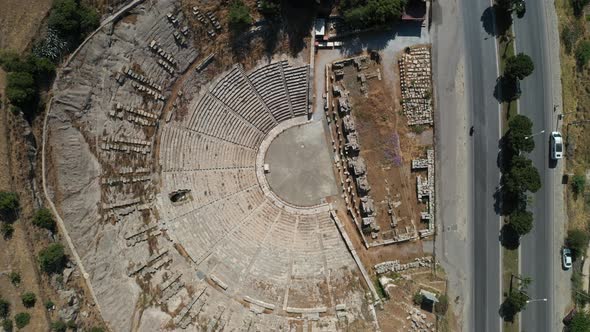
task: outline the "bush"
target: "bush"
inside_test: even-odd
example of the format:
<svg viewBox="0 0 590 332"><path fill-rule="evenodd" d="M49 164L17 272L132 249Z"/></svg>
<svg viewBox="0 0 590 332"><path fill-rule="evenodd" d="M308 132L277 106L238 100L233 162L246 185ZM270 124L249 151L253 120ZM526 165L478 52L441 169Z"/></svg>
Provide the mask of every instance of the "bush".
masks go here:
<svg viewBox="0 0 590 332"><path fill-rule="evenodd" d="M55 228L56 224L52 214L47 208L42 208L37 211L34 216L32 222L35 226L49 230L52 232L55 232Z"/></svg>
<svg viewBox="0 0 590 332"><path fill-rule="evenodd" d="M590 2L590 0L571 0L573 9L574 9L574 15L576 16L580 16L583 14L583 10L586 5Z"/></svg>
<svg viewBox="0 0 590 332"><path fill-rule="evenodd" d="M583 31L579 24L576 22L572 24L564 26L561 36L563 43L565 51L570 55L573 50L575 45L579 38L583 36Z"/></svg>
<svg viewBox="0 0 590 332"><path fill-rule="evenodd" d="M51 330L55 332L66 332L67 330L67 326L65 322L61 320L57 320L59 321L52 322L51 325Z"/></svg>
<svg viewBox="0 0 590 332"><path fill-rule="evenodd" d="M572 185L573 193L576 195L583 193L585 188L585 181L586 179L584 175L574 175L572 181Z"/></svg>
<svg viewBox="0 0 590 332"><path fill-rule="evenodd" d="M534 64L531 58L527 55L523 53L519 53L519 54L509 57L506 61L504 72L504 76L505 75L511 78L521 80L530 75L534 70Z"/></svg>
<svg viewBox="0 0 590 332"><path fill-rule="evenodd" d="M105 331L104 328L100 327L93 327L88 331L91 332L103 332Z"/></svg>
<svg viewBox="0 0 590 332"><path fill-rule="evenodd" d="M248 7L240 0L234 0L231 5L229 11L229 17L228 19L230 28L236 32L241 32L248 28L252 23L252 19L250 15Z"/></svg>
<svg viewBox="0 0 590 332"><path fill-rule="evenodd" d="M0 318L6 319L9 316L10 312L10 303L4 299L2 298L0 298Z"/></svg>
<svg viewBox="0 0 590 332"><path fill-rule="evenodd" d="M579 310L572 317L567 330L570 332L585 332L590 331L590 315L587 311Z"/></svg>
<svg viewBox="0 0 590 332"><path fill-rule="evenodd" d="M31 308L35 306L36 300L36 296L34 293L30 292L26 292L21 295L21 299L23 304L26 308Z"/></svg>
<svg viewBox="0 0 590 332"><path fill-rule="evenodd" d="M585 40L580 42L576 48L576 50L575 55L578 66L583 67L587 64L590 59L590 41Z"/></svg>
<svg viewBox="0 0 590 332"><path fill-rule="evenodd" d="M385 26L399 21L404 11L407 1L405 0L368 0L365 2L361 2L353 0L346 0L341 4L344 14L344 21L353 28L369 28Z"/></svg>
<svg viewBox="0 0 590 332"><path fill-rule="evenodd" d="M62 271L64 267L67 260L65 254L63 244L55 243L50 245L39 253L39 261L41 269L47 273L58 273Z"/></svg>
<svg viewBox="0 0 590 332"><path fill-rule="evenodd" d="M13 271L9 274L9 278L11 282L14 286L18 286L21 282L21 277L20 273Z"/></svg>
<svg viewBox="0 0 590 332"><path fill-rule="evenodd" d="M69 320L68 320L66 324L68 328L75 331L76 329L77 331L77 325L75 321L76 320L71 319Z"/></svg>
<svg viewBox="0 0 590 332"><path fill-rule="evenodd" d="M444 295L439 296L438 301L435 305L435 310L438 315L443 316L445 315L448 309L449 305L448 297L446 294L442 294Z"/></svg>
<svg viewBox="0 0 590 332"><path fill-rule="evenodd" d="M48 310L52 310L55 306L55 305L51 300L47 300L45 303L45 308Z"/></svg>
<svg viewBox="0 0 590 332"><path fill-rule="evenodd" d="M30 321L30 314L25 312L23 312L15 315L15 317L14 317L17 328L21 329L28 325Z"/></svg>
<svg viewBox="0 0 590 332"><path fill-rule="evenodd" d="M12 332L13 330L13 324L12 320L8 319L4 319L2 322L2 327L4 330L4 332Z"/></svg>
<svg viewBox="0 0 590 332"><path fill-rule="evenodd" d="M579 257L581 258L585 254L588 244L590 238L588 233L582 230L577 229L573 229L568 231L566 241L566 245L572 250L573 258L575 259Z"/></svg>
<svg viewBox="0 0 590 332"><path fill-rule="evenodd" d="M522 236L528 233L532 230L533 226L533 216L531 212L523 210L517 210L512 212L509 217L509 221L510 225L515 232L520 236Z"/></svg>
<svg viewBox="0 0 590 332"><path fill-rule="evenodd" d="M8 192L0 191L0 215L5 217L9 217L14 216L17 212L20 206L19 200L17 194L13 192Z"/></svg>
<svg viewBox="0 0 590 332"><path fill-rule="evenodd" d="M422 304L423 300L423 296L419 291L415 293L413 297L413 301L415 305L420 306Z"/></svg>
<svg viewBox="0 0 590 332"><path fill-rule="evenodd" d="M6 223L2 223L0 227L0 231L5 239L10 239L12 236L14 232L14 227L12 224Z"/></svg>

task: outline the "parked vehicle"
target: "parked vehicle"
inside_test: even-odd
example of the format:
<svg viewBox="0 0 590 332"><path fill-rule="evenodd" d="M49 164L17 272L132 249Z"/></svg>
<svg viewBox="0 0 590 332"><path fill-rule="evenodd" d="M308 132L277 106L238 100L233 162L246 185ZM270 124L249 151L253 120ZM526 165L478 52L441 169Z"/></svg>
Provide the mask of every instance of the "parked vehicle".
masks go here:
<svg viewBox="0 0 590 332"><path fill-rule="evenodd" d="M572 266L572 253L570 249L568 248L562 248L562 265L565 270L569 270Z"/></svg>
<svg viewBox="0 0 590 332"><path fill-rule="evenodd" d="M562 159L563 155L563 139L560 133L555 131L551 133L550 137L551 141L550 145L551 153L551 158L555 160Z"/></svg>

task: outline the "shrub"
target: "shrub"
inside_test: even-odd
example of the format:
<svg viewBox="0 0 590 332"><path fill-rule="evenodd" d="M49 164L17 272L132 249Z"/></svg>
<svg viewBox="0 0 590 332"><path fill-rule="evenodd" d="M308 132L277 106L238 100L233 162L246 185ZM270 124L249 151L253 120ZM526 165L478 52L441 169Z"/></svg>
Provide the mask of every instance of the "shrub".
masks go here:
<svg viewBox="0 0 590 332"><path fill-rule="evenodd" d="M105 331L104 328L100 327L93 327L88 331L91 332L103 332Z"/></svg>
<svg viewBox="0 0 590 332"><path fill-rule="evenodd" d="M2 223L0 227L0 231L5 239L7 239L11 238L14 232L14 227L12 224L6 223Z"/></svg>
<svg viewBox="0 0 590 332"><path fill-rule="evenodd" d="M566 245L571 249L574 258L582 257L586 251L587 245L588 247L588 242L590 238L588 233L582 230L577 229L573 229L568 231L566 241Z"/></svg>
<svg viewBox="0 0 590 332"><path fill-rule="evenodd" d="M574 15L576 16L580 16L583 14L583 10L585 6L589 3L589 0L571 0L573 9L574 9Z"/></svg>
<svg viewBox="0 0 590 332"><path fill-rule="evenodd" d="M446 294L442 294L444 295L439 296L438 301L435 305L435 310L438 315L444 316L446 313L448 309L449 305L448 297Z"/></svg>
<svg viewBox="0 0 590 332"><path fill-rule="evenodd" d="M57 320L59 321L52 322L51 325L51 330L55 332L66 332L67 330L67 326L65 322L61 320Z"/></svg>
<svg viewBox="0 0 590 332"><path fill-rule="evenodd" d="M21 277L20 273L13 271L9 274L9 278L12 284L16 286L18 286L19 285L21 281Z"/></svg>
<svg viewBox="0 0 590 332"><path fill-rule="evenodd" d="M8 192L0 191L0 215L5 217L15 215L18 210L20 206L19 200L17 194L13 192Z"/></svg>
<svg viewBox="0 0 590 332"><path fill-rule="evenodd" d="M579 310L573 316L568 326L568 331L573 332L583 332L590 331L590 315L587 311Z"/></svg>
<svg viewBox="0 0 590 332"><path fill-rule="evenodd" d="M576 48L575 56L576 58L577 63L580 67L584 67L588 62L590 59L590 41L585 40L580 42Z"/></svg>
<svg viewBox="0 0 590 332"><path fill-rule="evenodd" d="M34 216L32 222L35 226L49 230L54 233L56 224L52 214L47 208L42 208L37 211Z"/></svg>
<svg viewBox="0 0 590 332"><path fill-rule="evenodd" d="M573 50L575 45L579 38L583 36L583 30L577 22L570 25L564 26L561 36L565 50L570 55Z"/></svg>
<svg viewBox="0 0 590 332"><path fill-rule="evenodd" d="M23 304L26 308L30 308L35 306L36 300L36 296L34 293L30 292L26 292L21 295L21 299Z"/></svg>
<svg viewBox="0 0 590 332"><path fill-rule="evenodd" d="M4 330L4 332L12 332L13 330L13 324L12 320L8 319L4 319L2 322L2 327Z"/></svg>
<svg viewBox="0 0 590 332"><path fill-rule="evenodd" d="M68 328L75 331L77 329L77 325L75 321L76 320L71 319L69 320L68 320L66 324Z"/></svg>
<svg viewBox="0 0 590 332"><path fill-rule="evenodd" d="M586 179L584 175L574 175L572 181L572 185L573 193L576 195L583 193L585 188L585 181Z"/></svg>
<svg viewBox="0 0 590 332"><path fill-rule="evenodd" d="M64 267L67 260L65 255L64 248L61 244L55 243L50 245L44 249L39 253L39 261L41 269L47 273L58 273L62 271Z"/></svg>
<svg viewBox="0 0 590 332"><path fill-rule="evenodd" d="M248 7L240 0L234 0L231 5L229 11L229 17L228 19L230 28L236 32L240 32L243 31L251 25L252 21L249 11Z"/></svg>
<svg viewBox="0 0 590 332"><path fill-rule="evenodd" d="M15 315L15 317L14 317L17 328L21 329L28 325L30 321L30 314L25 312L23 312Z"/></svg>
<svg viewBox="0 0 590 332"><path fill-rule="evenodd" d="M413 299L414 304L420 306L422 304L423 300L423 296L419 291L414 294Z"/></svg>
<svg viewBox="0 0 590 332"><path fill-rule="evenodd" d="M55 305L51 300L47 300L45 303L45 308L48 310L52 310L55 306Z"/></svg>
<svg viewBox="0 0 590 332"><path fill-rule="evenodd" d="M0 298L0 318L6 319L9 316L10 312L10 303L4 299L2 298Z"/></svg>

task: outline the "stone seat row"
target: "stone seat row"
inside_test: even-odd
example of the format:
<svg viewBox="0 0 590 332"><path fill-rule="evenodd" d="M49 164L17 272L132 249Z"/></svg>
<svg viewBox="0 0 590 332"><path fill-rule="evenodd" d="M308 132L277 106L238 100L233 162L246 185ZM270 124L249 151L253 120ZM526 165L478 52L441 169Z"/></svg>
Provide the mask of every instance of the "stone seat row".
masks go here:
<svg viewBox="0 0 590 332"><path fill-rule="evenodd" d="M236 143L245 145L252 148L257 147L263 138L263 133L251 123L230 111L221 103L209 94L205 94L194 107L195 107L186 125L189 128Z"/></svg>
<svg viewBox="0 0 590 332"><path fill-rule="evenodd" d="M171 171L225 168L249 167L253 167L255 163L255 151L251 149L247 149L241 146L223 141L184 129L167 127L162 134L161 163L164 171Z"/></svg>
<svg viewBox="0 0 590 332"><path fill-rule="evenodd" d="M278 62L260 68L251 73L248 77L257 91L276 119L280 122L292 117L292 112L286 84L282 72L282 67L283 62Z"/></svg>

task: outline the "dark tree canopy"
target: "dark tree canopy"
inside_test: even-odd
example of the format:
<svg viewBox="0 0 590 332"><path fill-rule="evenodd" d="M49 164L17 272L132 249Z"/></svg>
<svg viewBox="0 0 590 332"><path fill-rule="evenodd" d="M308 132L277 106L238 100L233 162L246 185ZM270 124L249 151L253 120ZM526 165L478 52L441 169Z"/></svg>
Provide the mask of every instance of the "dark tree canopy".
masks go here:
<svg viewBox="0 0 590 332"><path fill-rule="evenodd" d="M58 273L62 271L64 267L67 260L65 255L64 248L61 244L55 243L50 245L39 253L39 262L42 269L43 270L48 273Z"/></svg>
<svg viewBox="0 0 590 332"><path fill-rule="evenodd" d="M541 186L541 182L539 173L532 163L532 161L522 156L517 155L513 157L510 168L503 178L506 190L513 193L524 193L528 191L533 193L538 191Z"/></svg>
<svg viewBox="0 0 590 332"><path fill-rule="evenodd" d="M506 61L504 72L505 75L513 79L517 79L521 80L530 75L534 70L534 64L531 58L527 55L523 53L519 53L517 55L509 57Z"/></svg>
<svg viewBox="0 0 590 332"><path fill-rule="evenodd" d="M517 290L510 292L508 296L504 301L501 308L502 314L505 318L511 318L524 309L526 305L528 300L530 299L527 293L521 290Z"/></svg>
<svg viewBox="0 0 590 332"><path fill-rule="evenodd" d="M566 244L572 251L574 258L582 257L586 250L588 245L588 241L590 240L588 233L582 230L577 229L573 229L568 231L566 240Z"/></svg>
<svg viewBox="0 0 590 332"><path fill-rule="evenodd" d="M531 212L524 210L517 210L510 214L509 218L509 222L512 228L519 236L523 236L531 231L533 227L533 216Z"/></svg>
<svg viewBox="0 0 590 332"><path fill-rule="evenodd" d="M47 208L42 208L37 211L33 217L32 221L35 226L49 230L54 233L56 224L52 214L51 213Z"/></svg>
<svg viewBox="0 0 590 332"><path fill-rule="evenodd" d="M30 321L30 314L25 312L21 312L21 313L16 314L14 318L15 319L15 323L17 327L17 328L21 329L28 325Z"/></svg>
<svg viewBox="0 0 590 332"><path fill-rule="evenodd" d="M9 316L10 312L10 303L4 299L0 297L0 318L5 319Z"/></svg>
<svg viewBox="0 0 590 332"><path fill-rule="evenodd" d="M533 139L529 138L525 138L532 136L532 128L533 124L531 120L527 117L519 114L512 117L508 123L509 128L506 136L507 142L512 150L513 150L517 153L523 151L530 153L534 148L535 144Z"/></svg>
<svg viewBox="0 0 590 332"><path fill-rule="evenodd" d="M396 23L401 17L403 15L407 0L346 0L342 2L341 7L344 13L344 18L347 23L354 28L368 28L385 26L388 24Z"/></svg>
<svg viewBox="0 0 590 332"><path fill-rule="evenodd" d="M21 295L21 299L23 304L26 308L30 308L35 306L36 300L36 296L34 293L30 292L26 292Z"/></svg>

